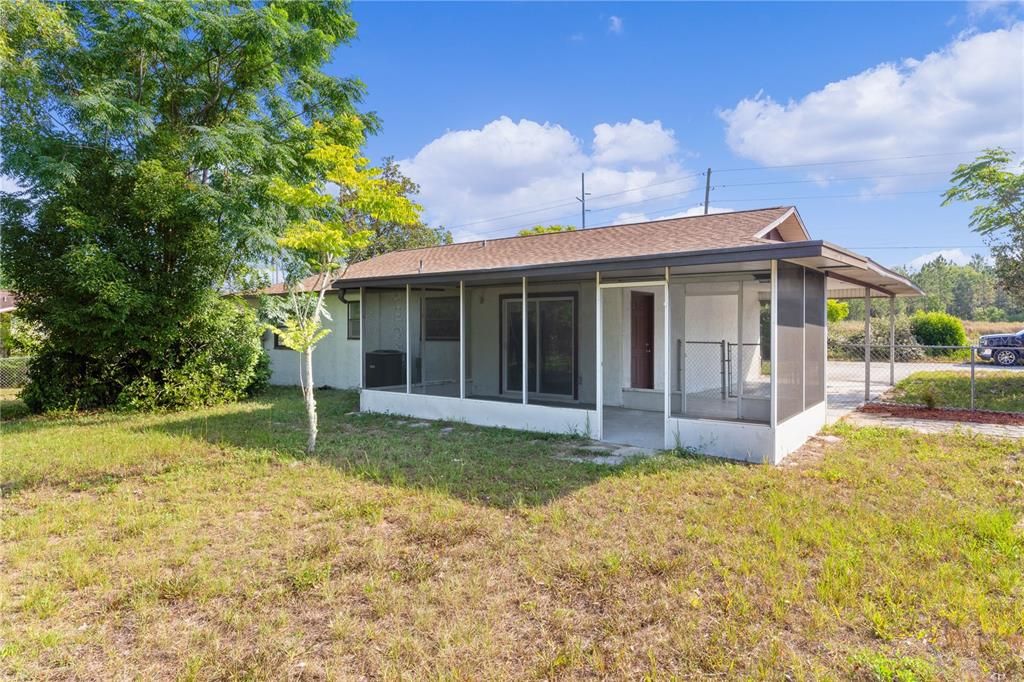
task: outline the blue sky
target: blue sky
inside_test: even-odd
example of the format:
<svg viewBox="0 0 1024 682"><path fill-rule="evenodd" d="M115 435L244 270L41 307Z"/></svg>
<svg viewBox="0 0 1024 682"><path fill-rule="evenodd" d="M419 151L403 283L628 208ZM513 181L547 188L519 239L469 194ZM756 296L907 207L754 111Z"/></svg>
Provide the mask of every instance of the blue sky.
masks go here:
<svg viewBox="0 0 1024 682"><path fill-rule="evenodd" d="M967 226L968 207L940 208L938 195L955 163L972 158L971 151L993 144L1024 148L1024 26L1020 4L846 3L842 4L426 3L355 3L352 9L360 25L358 40L338 50L329 72L362 78L369 90L365 106L381 116L384 128L367 146L372 159L393 155L422 187L427 220L451 226L457 238L508 235L529 224L580 221L575 201L581 171L587 171L591 202L590 225L656 218L691 211L702 200L704 178L695 175L712 166L712 207L723 210L796 203L814 236L859 249L885 264L901 264L942 249L973 253L982 242ZM838 161L911 157L851 165Z"/></svg>

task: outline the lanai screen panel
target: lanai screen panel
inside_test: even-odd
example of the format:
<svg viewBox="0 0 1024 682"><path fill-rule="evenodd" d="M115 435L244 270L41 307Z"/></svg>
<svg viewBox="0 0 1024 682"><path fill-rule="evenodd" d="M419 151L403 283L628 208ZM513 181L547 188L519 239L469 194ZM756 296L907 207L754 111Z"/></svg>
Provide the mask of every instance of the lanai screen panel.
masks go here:
<svg viewBox="0 0 1024 682"><path fill-rule="evenodd" d="M780 261L778 265L777 298L778 305L777 318L777 357L775 361L778 406L777 411L778 420L782 421L802 411L804 402L804 315L805 311L804 294L804 269L798 265Z"/></svg>
<svg viewBox="0 0 1024 682"><path fill-rule="evenodd" d="M453 397L459 397L459 360L460 326L459 292L457 284L450 286L432 286L415 290L413 297L413 332L412 336L413 382L412 393Z"/></svg>
<svg viewBox="0 0 1024 682"><path fill-rule="evenodd" d="M406 294L404 288L365 288L362 303L364 387L375 390L406 391Z"/></svg>
<svg viewBox="0 0 1024 682"><path fill-rule="evenodd" d="M826 341L825 276L817 271L805 270L805 322L804 326L805 364L805 393L804 410L825 400L826 381L825 372Z"/></svg>

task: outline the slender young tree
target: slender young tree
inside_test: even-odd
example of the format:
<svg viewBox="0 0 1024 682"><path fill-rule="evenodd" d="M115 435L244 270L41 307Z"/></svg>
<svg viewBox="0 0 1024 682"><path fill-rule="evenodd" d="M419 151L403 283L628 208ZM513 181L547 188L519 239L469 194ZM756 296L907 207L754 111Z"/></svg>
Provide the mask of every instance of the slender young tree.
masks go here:
<svg viewBox="0 0 1024 682"><path fill-rule="evenodd" d="M400 185L386 179L379 168L370 167L355 147L319 141L307 156L317 167L316 179L303 184L291 184L278 177L272 181L269 190L273 197L288 207L290 219L278 244L307 271L315 275L311 292L303 290L300 282L290 285L284 320L280 326L269 325L285 345L300 354L300 386L306 407L308 427L307 455L315 452L318 429L313 370L313 353L317 345L331 331L323 327L323 319L331 319L324 305L324 298L332 277L344 266L351 254L370 247L374 232L366 227L367 222L384 222L395 225L417 225L420 220L420 207L405 196ZM340 188L338 198L327 191L328 182ZM354 117L350 123L359 135L361 123Z"/></svg>
<svg viewBox="0 0 1024 682"><path fill-rule="evenodd" d="M989 242L995 262L995 272L1003 288L1019 302L1024 302L1024 165L1011 151L996 148L986 150L971 163L959 165L953 172L950 189L944 193L943 206L958 201L975 202L970 221L971 227Z"/></svg>

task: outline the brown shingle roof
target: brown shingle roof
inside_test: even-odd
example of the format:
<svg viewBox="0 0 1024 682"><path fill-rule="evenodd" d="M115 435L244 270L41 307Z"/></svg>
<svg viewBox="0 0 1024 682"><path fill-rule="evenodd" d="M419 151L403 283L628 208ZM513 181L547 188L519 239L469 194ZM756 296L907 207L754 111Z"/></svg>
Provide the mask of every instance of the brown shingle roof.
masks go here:
<svg viewBox="0 0 1024 682"><path fill-rule="evenodd" d="M320 274L315 275L311 275L301 280L299 289L303 291L319 291L322 287L319 282ZM275 295L284 294L288 293L288 287L286 283L280 282L254 292L260 294ZM329 277L324 280L323 286L329 289L333 279Z"/></svg>
<svg viewBox="0 0 1024 682"><path fill-rule="evenodd" d="M386 253L350 266L339 281L422 274L435 274L528 267L687 252L761 244L765 241L755 236L788 213L792 207L769 208L671 219L567 232L476 241Z"/></svg>

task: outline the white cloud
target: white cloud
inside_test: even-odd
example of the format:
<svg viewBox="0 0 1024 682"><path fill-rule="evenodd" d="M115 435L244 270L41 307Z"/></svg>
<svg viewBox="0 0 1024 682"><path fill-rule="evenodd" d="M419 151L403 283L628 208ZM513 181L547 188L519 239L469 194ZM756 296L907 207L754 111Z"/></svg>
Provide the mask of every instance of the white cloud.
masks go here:
<svg viewBox="0 0 1024 682"><path fill-rule="evenodd" d="M1024 22L1010 28L963 36L920 60L908 59L900 64L883 63L784 104L761 92L720 113L725 123L728 145L738 154L764 164L794 164L965 151L968 159L971 151L998 145L1014 148L1024 147ZM915 159L885 165L889 171L931 170L963 159ZM859 165L857 175L869 169Z"/></svg>
<svg viewBox="0 0 1024 682"><path fill-rule="evenodd" d="M619 163L623 161L646 162L659 160L675 153L678 147L673 130L663 128L661 122L656 120L648 124L634 118L628 123L617 123L613 124L601 123L594 127L594 160L599 163Z"/></svg>
<svg viewBox="0 0 1024 682"><path fill-rule="evenodd" d="M624 27L622 18L614 15L609 17L608 28L609 33L618 35L623 33Z"/></svg>
<svg viewBox="0 0 1024 682"><path fill-rule="evenodd" d="M940 256L947 260L958 265L965 265L971 260L971 256L959 248L954 248L930 252L913 259L906 264L912 270L918 270L924 265L934 260Z"/></svg>
<svg viewBox="0 0 1024 682"><path fill-rule="evenodd" d="M1019 18L1023 3L1019 0L973 0L967 3L967 19L970 24L975 24L987 18L993 18L1002 24L1009 25Z"/></svg>
<svg viewBox="0 0 1024 682"><path fill-rule="evenodd" d="M634 205L648 213L675 211L698 182L691 171L684 168L677 157L678 144L672 131L663 128L660 122L600 123L594 127L591 148L561 125L501 117L477 129L449 131L423 147L414 157L400 161L403 171L419 184L428 222L450 226L458 240L513 233L516 229L540 223L579 223L580 207L575 198L579 193L581 171L586 173L590 225L607 224L619 213Z"/></svg>

